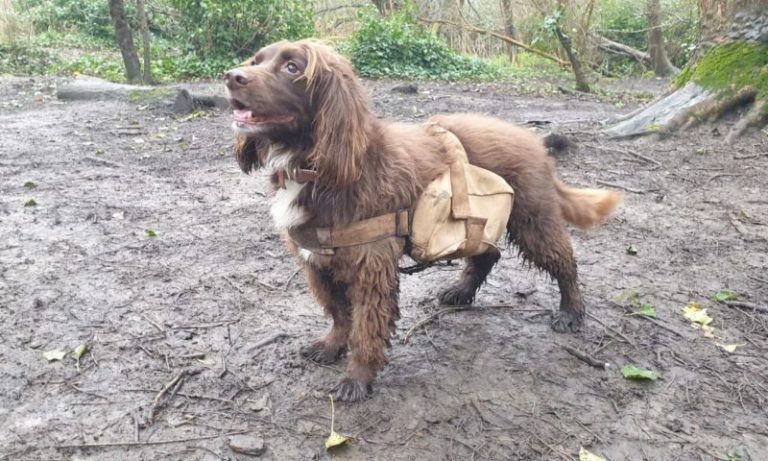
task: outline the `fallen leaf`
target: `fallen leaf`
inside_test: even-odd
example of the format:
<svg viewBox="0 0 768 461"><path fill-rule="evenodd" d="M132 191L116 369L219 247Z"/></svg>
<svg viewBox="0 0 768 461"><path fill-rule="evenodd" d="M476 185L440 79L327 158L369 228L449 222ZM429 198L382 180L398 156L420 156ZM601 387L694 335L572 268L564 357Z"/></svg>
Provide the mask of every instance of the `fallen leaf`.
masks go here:
<svg viewBox="0 0 768 461"><path fill-rule="evenodd" d="M711 323L713 319L707 314L707 310L703 308L697 303L691 302L683 308L683 314L685 318L692 322L699 324L703 326L707 326Z"/></svg>
<svg viewBox="0 0 768 461"><path fill-rule="evenodd" d="M56 350L51 350L49 351L45 351L42 353L44 358L50 362L53 361L59 361L63 360L66 355L66 351Z"/></svg>
<svg viewBox="0 0 768 461"><path fill-rule="evenodd" d="M646 317L653 318L657 318L656 310L652 305L648 304L642 304L639 308L638 312L637 313Z"/></svg>
<svg viewBox="0 0 768 461"><path fill-rule="evenodd" d="M72 354L74 358L78 361L89 351L88 346L85 344L81 344L75 348Z"/></svg>
<svg viewBox="0 0 768 461"><path fill-rule="evenodd" d="M606 461L606 459L600 456L594 454L585 449L586 448L581 447L579 453L579 461Z"/></svg>
<svg viewBox="0 0 768 461"><path fill-rule="evenodd" d="M716 343L716 345L727 352L732 353L736 351L737 347L742 347L746 345L747 344L726 344Z"/></svg>
<svg viewBox="0 0 768 461"><path fill-rule="evenodd" d="M350 437L341 435L335 431L335 408L333 396L329 395L330 400L331 404L331 428L329 437L325 441L325 445L326 451L334 447L342 445L351 441Z"/></svg>
<svg viewBox="0 0 768 461"><path fill-rule="evenodd" d="M637 249L634 245L630 244L631 245L628 245L626 249L626 253L629 255L633 255L633 256L638 254L638 250Z"/></svg>
<svg viewBox="0 0 768 461"><path fill-rule="evenodd" d="M350 437L343 436L336 432L332 431L328 438L325 441L325 446L326 450L330 449L337 446L342 445L350 441Z"/></svg>
<svg viewBox="0 0 768 461"><path fill-rule="evenodd" d="M264 394L260 399L256 400L252 400L251 399L249 409L255 412L259 412L267 408L269 399L269 394Z"/></svg>
<svg viewBox="0 0 768 461"><path fill-rule="evenodd" d="M621 368L622 375L627 379L642 380L655 380L659 377L655 372L646 369L640 368L632 364L628 364Z"/></svg>
<svg viewBox="0 0 768 461"><path fill-rule="evenodd" d="M724 289L726 290L721 290L716 293L713 298L716 301L720 302L738 300L738 295L730 290Z"/></svg>

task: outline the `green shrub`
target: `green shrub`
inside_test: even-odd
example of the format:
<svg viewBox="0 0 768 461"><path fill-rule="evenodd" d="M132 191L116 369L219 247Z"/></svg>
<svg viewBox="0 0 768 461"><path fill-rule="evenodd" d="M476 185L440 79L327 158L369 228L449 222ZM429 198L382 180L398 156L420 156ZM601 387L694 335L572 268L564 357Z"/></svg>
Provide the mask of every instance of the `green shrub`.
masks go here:
<svg viewBox="0 0 768 461"><path fill-rule="evenodd" d="M108 0L15 0L17 10L21 12L32 24L35 30L40 33L52 31L62 32L77 31L85 32L89 35L98 38L105 43L114 43L114 31L109 14ZM128 10L132 12L133 2L125 2ZM130 13L128 17L134 17Z"/></svg>
<svg viewBox="0 0 768 461"><path fill-rule="evenodd" d="M348 55L360 76L375 78L385 77L451 80L469 78L493 78L499 75L498 68L481 59L461 56L450 48L445 43L415 22L415 8L409 3L397 12L385 18L382 17L371 8L364 9L358 16L359 26L348 43L342 44L341 51Z"/></svg>
<svg viewBox="0 0 768 461"><path fill-rule="evenodd" d="M5 45L0 43L0 75L4 74L23 75L38 75L45 74L50 66L56 62L55 56L50 53L47 48L32 46L23 44L17 43Z"/></svg>
<svg viewBox="0 0 768 461"><path fill-rule="evenodd" d="M193 51L201 57L236 55L243 58L251 54L261 46L280 39L295 39L308 37L314 35L314 9L311 1L305 0L170 0L171 4L180 11L179 24Z"/></svg>

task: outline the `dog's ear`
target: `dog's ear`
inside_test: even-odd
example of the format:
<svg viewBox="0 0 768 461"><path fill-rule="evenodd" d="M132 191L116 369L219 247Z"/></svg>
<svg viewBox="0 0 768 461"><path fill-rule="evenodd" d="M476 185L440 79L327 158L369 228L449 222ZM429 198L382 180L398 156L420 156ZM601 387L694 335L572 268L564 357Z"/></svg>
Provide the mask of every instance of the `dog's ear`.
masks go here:
<svg viewBox="0 0 768 461"><path fill-rule="evenodd" d="M248 174L251 170L261 168L264 162L263 157L261 154L262 147L256 139L248 137L240 133L236 133L235 137L234 150L235 157L242 171Z"/></svg>
<svg viewBox="0 0 768 461"><path fill-rule="evenodd" d="M369 144L368 131L371 118L364 92L348 62L328 47L314 42L304 42L303 46L306 52L308 64L304 74L307 82L307 89L313 112L313 148L310 159L319 176L319 182L336 187L348 186L360 178L363 158Z"/></svg>

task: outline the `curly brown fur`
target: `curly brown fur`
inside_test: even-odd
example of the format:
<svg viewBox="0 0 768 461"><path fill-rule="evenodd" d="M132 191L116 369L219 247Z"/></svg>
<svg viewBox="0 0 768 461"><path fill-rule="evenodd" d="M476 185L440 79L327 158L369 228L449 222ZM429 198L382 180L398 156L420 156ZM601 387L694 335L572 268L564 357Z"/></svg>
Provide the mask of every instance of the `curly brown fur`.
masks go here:
<svg viewBox="0 0 768 461"><path fill-rule="evenodd" d="M229 71L225 77L235 115L236 157L244 172L265 167L274 177L293 168L316 169L319 178L311 184L288 182L285 188L276 189L271 212L279 229L341 225L411 207L429 182L441 174L454 159L423 126L378 120L370 111L366 95L348 62L329 48L314 41L280 42L264 48L243 66ZM515 189L516 199L508 226L508 240L518 246L523 259L548 272L558 283L561 293L560 309L551 325L557 331L575 331L583 324L584 308L566 222L585 228L599 224L622 199L614 192L569 188L555 179L554 164L541 140L528 131L494 118L475 114L442 115L431 119L454 133L462 142L471 163L499 174ZM346 375L333 390L339 400L359 400L367 397L377 374L387 362L385 351L398 318L398 262L404 251L406 242L394 237L363 245L338 249L331 255L312 253L288 240L288 247L303 264L312 292L334 322L329 334L301 349L302 355L312 360L326 362L337 360L348 348L351 352ZM500 256L495 252L469 259L461 281L441 295L443 303L469 304Z"/></svg>

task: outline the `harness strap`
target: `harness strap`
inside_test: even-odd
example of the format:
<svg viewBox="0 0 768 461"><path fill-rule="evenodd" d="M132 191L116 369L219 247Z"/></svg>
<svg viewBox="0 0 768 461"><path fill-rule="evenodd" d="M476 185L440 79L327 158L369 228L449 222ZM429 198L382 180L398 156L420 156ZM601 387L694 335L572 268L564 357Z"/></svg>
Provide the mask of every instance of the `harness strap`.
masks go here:
<svg viewBox="0 0 768 461"><path fill-rule="evenodd" d="M409 209L399 211L343 225L316 228L308 227L301 227L288 230L290 237L302 247L321 254L333 254L333 249L347 247L369 243L392 237L407 238L410 234Z"/></svg>

